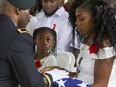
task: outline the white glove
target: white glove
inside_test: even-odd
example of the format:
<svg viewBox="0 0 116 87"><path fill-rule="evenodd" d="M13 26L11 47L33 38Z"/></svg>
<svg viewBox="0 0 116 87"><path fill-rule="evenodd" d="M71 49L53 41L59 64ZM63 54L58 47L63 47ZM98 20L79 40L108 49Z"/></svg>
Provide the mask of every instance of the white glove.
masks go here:
<svg viewBox="0 0 116 87"><path fill-rule="evenodd" d="M53 79L53 82L62 78L68 78L69 77L68 73L69 75L69 72L67 72L64 70L52 69L54 70L43 72L46 73L47 73L51 75Z"/></svg>

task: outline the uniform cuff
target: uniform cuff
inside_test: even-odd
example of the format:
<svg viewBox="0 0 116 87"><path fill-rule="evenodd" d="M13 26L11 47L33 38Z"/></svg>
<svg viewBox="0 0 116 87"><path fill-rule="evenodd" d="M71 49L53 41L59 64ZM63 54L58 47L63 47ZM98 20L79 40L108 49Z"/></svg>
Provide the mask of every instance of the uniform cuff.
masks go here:
<svg viewBox="0 0 116 87"><path fill-rule="evenodd" d="M50 74L44 73L43 72L43 76L47 79L48 85L48 87L52 87L53 80Z"/></svg>

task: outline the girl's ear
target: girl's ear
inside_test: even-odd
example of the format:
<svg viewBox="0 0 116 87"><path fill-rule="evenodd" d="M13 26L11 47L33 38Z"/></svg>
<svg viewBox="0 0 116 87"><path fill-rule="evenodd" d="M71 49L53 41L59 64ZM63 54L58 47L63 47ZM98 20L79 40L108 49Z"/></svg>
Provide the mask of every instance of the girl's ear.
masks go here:
<svg viewBox="0 0 116 87"><path fill-rule="evenodd" d="M57 41L53 41L53 43L51 47L53 48L56 43L55 42Z"/></svg>

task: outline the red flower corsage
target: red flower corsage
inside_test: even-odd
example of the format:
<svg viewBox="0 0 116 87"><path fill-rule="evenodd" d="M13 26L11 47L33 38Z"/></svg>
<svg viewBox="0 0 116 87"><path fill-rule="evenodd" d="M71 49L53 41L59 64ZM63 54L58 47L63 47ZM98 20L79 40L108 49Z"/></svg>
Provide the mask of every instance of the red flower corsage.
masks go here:
<svg viewBox="0 0 116 87"><path fill-rule="evenodd" d="M100 44L97 40L96 42L97 46L96 48L94 43L90 45L89 50L91 55L91 53L97 54L98 50L99 52L100 46Z"/></svg>
<svg viewBox="0 0 116 87"><path fill-rule="evenodd" d="M56 26L56 24L53 24L53 30L55 30Z"/></svg>
<svg viewBox="0 0 116 87"><path fill-rule="evenodd" d="M35 63L37 68L40 68L41 67L41 63L40 60L36 60L36 62Z"/></svg>

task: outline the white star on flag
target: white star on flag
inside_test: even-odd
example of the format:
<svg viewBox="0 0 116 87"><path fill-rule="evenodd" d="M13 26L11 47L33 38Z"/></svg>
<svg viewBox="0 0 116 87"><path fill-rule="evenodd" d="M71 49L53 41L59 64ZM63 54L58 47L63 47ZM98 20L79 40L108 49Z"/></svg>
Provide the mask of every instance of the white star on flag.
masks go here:
<svg viewBox="0 0 116 87"><path fill-rule="evenodd" d="M67 81L63 81L61 78L59 81L55 81L59 84L59 87L65 87L64 83Z"/></svg>
<svg viewBox="0 0 116 87"><path fill-rule="evenodd" d="M78 86L83 87L87 87L87 84L84 82L80 83L82 84L77 84Z"/></svg>
<svg viewBox="0 0 116 87"><path fill-rule="evenodd" d="M92 86L87 83L77 79L78 78L72 78L68 77L70 78L63 78L54 82L53 83L53 87L90 87Z"/></svg>

